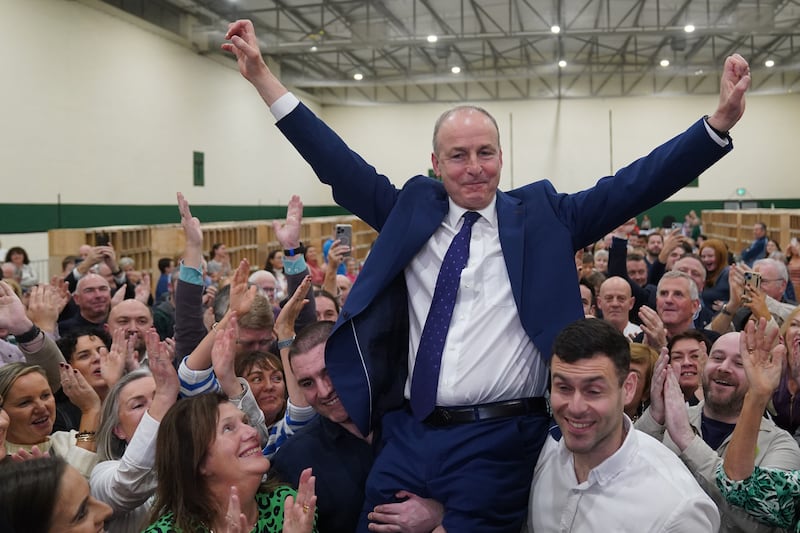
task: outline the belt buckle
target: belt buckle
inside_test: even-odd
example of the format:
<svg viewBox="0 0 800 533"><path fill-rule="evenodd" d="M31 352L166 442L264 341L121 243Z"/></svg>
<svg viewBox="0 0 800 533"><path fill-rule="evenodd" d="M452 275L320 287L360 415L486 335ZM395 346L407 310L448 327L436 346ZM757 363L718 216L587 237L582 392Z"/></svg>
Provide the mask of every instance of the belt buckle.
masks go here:
<svg viewBox="0 0 800 533"><path fill-rule="evenodd" d="M425 421L428 424L434 427L443 427L448 426L452 424L453 417L449 411L443 408L436 407L433 411L427 418Z"/></svg>

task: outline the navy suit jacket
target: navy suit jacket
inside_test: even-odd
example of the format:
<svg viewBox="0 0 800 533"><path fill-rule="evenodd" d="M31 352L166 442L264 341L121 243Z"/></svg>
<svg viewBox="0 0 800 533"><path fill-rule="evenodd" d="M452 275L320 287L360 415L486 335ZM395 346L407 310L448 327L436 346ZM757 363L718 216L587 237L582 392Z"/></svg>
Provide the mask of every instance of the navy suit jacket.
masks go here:
<svg viewBox="0 0 800 533"><path fill-rule="evenodd" d="M399 190L354 152L302 103L278 122L278 127L312 167L322 182L331 185L335 201L380 232L326 345L326 366L341 401L359 430L366 435L384 412L402 406L404 384L408 375L408 308L404 269L441 224L448 211L448 198L442 182L423 176L413 177ZM543 180L506 192L498 191L496 207L500 240L514 299L523 327L547 362L555 335L568 323L583 317L573 252L595 241L625 221L674 194L728 152L733 146L720 147L709 135L701 119L688 130L611 176L600 179L594 187L574 194L558 193L549 181ZM487 316L487 327L493 327Z"/></svg>

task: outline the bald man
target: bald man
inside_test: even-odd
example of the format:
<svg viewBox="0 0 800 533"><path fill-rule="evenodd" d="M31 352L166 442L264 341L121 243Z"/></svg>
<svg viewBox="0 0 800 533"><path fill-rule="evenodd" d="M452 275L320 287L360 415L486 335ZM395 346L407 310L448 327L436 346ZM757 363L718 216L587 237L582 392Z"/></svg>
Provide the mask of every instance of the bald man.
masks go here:
<svg viewBox="0 0 800 533"><path fill-rule="evenodd" d="M66 320L59 322L59 331L62 336L78 328L97 327L103 327L106 322L110 308L111 290L108 281L101 276L94 273L88 273L80 279L73 294L73 299L79 310L78 314Z"/></svg>
<svg viewBox="0 0 800 533"><path fill-rule="evenodd" d="M602 312L602 319L610 323L619 331L629 339L637 335L641 332L641 328L629 321L629 311L633 308L634 300L632 294L630 285L623 277L613 276L602 282L597 300L597 306Z"/></svg>

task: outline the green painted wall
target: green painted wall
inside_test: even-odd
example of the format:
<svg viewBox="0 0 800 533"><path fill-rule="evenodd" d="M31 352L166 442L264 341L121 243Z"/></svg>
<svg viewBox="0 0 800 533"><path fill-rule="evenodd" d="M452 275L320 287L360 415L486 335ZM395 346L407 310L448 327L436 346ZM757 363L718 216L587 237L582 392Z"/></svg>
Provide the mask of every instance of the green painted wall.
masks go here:
<svg viewBox="0 0 800 533"><path fill-rule="evenodd" d="M176 205L101 205L79 204L0 204L0 234L38 232L62 228L81 228L124 225L179 224L180 219ZM265 220L285 217L286 206L214 206L192 205L192 213L204 222L215 222L245 220ZM347 214L347 211L337 206L306 206L304 208L304 217L314 217Z"/></svg>
<svg viewBox="0 0 800 533"><path fill-rule="evenodd" d="M142 225L180 223L176 205L147 205L33 204L0 204L0 234L38 232L61 228L80 228L125 225ZM285 206L210 206L192 205L192 213L204 222L214 222L244 220L265 220L285 217ZM646 212L655 225L659 225L664 216L671 215L680 221L693 208L698 214L705 209L723 209L723 200L715 201L677 201L661 203ZM347 211L337 206L304 206L304 217L314 217L347 214ZM772 205L777 208L800 208L800 199L758 200L760 208L768 208Z"/></svg>

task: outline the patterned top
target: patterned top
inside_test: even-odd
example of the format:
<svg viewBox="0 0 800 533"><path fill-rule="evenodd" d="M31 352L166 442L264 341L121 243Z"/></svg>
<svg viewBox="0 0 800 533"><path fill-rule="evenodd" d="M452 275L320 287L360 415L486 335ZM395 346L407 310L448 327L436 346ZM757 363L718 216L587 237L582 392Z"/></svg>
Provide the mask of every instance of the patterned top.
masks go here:
<svg viewBox="0 0 800 533"><path fill-rule="evenodd" d="M728 478L721 463L717 468L716 477L717 485L724 497L732 504L742 508L754 518L764 523L792 530L800 533L800 522L796 515L800 509L800 471L795 470L787 471L755 466L751 476L743 480L736 481Z"/></svg>
<svg viewBox="0 0 800 533"><path fill-rule="evenodd" d="M280 486L272 492L258 492L255 497L259 513L258 519L251 533L280 533L283 528L283 507L285 498L290 495L296 498L296 491L286 486ZM160 517L157 521L147 527L143 533L184 533L174 523L174 517L172 512L168 512ZM214 533L204 526L199 526L191 533ZM313 532L317 531L315 525Z"/></svg>

